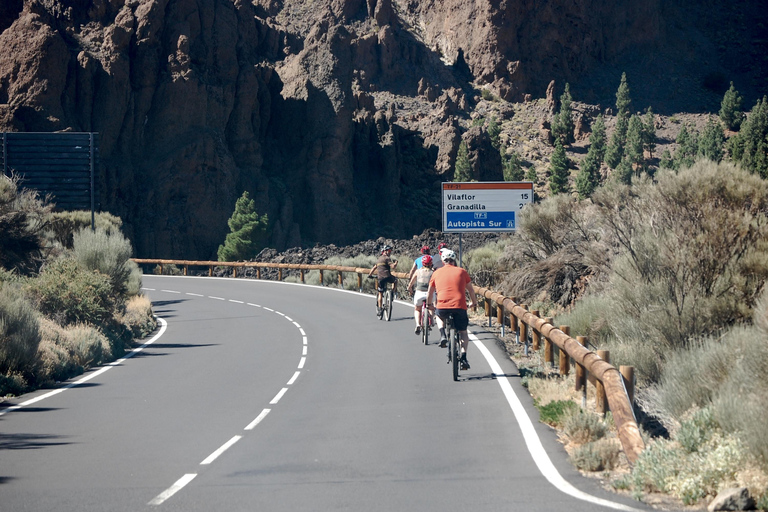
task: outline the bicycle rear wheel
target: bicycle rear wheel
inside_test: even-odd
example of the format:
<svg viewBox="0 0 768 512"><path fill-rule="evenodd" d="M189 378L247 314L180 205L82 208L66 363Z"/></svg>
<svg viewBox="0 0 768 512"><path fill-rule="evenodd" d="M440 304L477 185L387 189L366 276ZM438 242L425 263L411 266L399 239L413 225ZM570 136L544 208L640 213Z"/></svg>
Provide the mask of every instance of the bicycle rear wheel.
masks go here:
<svg viewBox="0 0 768 512"><path fill-rule="evenodd" d="M384 308L384 315L387 321L391 321L392 305L393 299L392 295L393 291L388 289L385 293L383 306Z"/></svg>
<svg viewBox="0 0 768 512"><path fill-rule="evenodd" d="M430 327L429 314L429 310L424 305L422 308L422 317L421 326L422 340L424 345L428 345L429 325Z"/></svg>
<svg viewBox="0 0 768 512"><path fill-rule="evenodd" d="M453 379L454 381L458 381L459 371L459 353L458 336L456 331L454 330L450 338L450 354L452 367Z"/></svg>

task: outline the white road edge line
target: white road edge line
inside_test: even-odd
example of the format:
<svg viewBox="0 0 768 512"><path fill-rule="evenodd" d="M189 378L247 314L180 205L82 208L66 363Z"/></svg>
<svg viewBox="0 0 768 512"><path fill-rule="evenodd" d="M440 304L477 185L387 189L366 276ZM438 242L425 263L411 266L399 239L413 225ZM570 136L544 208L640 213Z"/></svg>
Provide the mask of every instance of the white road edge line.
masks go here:
<svg viewBox="0 0 768 512"><path fill-rule="evenodd" d="M156 317L161 326L159 332L149 340L140 346L134 349L121 358L108 364L84 377L63 387L49 392L26 401L20 404L0 410L0 416L33 404L72 388L76 387L90 380L114 367L119 365L136 354L140 352L153 343L162 336L167 328L167 323L163 318Z"/></svg>
<svg viewBox="0 0 768 512"><path fill-rule="evenodd" d="M271 409L267 409L265 408L248 426L246 426L244 430L252 430L270 413Z"/></svg>
<svg viewBox="0 0 768 512"><path fill-rule="evenodd" d="M198 474L186 474L181 478L169 488L149 502L148 505L152 506L156 506L161 504L180 490L195 478Z"/></svg>
<svg viewBox="0 0 768 512"><path fill-rule="evenodd" d="M469 332L470 338L489 364L509 404L522 431L528 450L542 475L553 485L561 491L575 498L609 508L630 512L642 512L641 510L618 503L592 496L576 488L562 477L555 467L544 448L531 420L500 366L488 349L473 333Z"/></svg>

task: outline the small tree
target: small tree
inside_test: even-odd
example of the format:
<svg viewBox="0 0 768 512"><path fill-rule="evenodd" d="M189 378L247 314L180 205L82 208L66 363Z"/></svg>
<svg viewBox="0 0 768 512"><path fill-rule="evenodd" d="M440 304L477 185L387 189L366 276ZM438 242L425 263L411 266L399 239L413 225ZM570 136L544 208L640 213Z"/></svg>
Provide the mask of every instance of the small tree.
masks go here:
<svg viewBox="0 0 768 512"><path fill-rule="evenodd" d="M682 168L687 168L692 166L695 161L698 150L698 134L695 132L689 132L685 124L683 125L676 140L678 147L673 159L673 168L678 170Z"/></svg>
<svg viewBox="0 0 768 512"><path fill-rule="evenodd" d="M619 182L627 185L631 185L632 181L633 172L632 165L628 158L623 158L621 162L617 166L612 176L615 180Z"/></svg>
<svg viewBox="0 0 768 512"><path fill-rule="evenodd" d="M720 162L723 157L723 151L725 140L723 129L721 124L710 118L706 126L699 139L697 155L706 158L715 162Z"/></svg>
<svg viewBox="0 0 768 512"><path fill-rule="evenodd" d="M554 138L560 138L564 145L574 142L574 124L572 116L572 109L571 105L572 101L568 83L566 83L564 91L560 99L560 112L554 116L552 124L552 133Z"/></svg>
<svg viewBox="0 0 768 512"><path fill-rule="evenodd" d="M660 158L659 168L664 169L674 169L674 162L671 154L668 149L664 149Z"/></svg>
<svg viewBox="0 0 768 512"><path fill-rule="evenodd" d="M643 142L644 150L648 152L650 158L652 158L656 147L656 134L655 119L651 107L648 107L643 121Z"/></svg>
<svg viewBox="0 0 768 512"><path fill-rule="evenodd" d="M219 246L218 253L218 261L238 261L253 258L260 251L267 232L268 218L267 213L260 217L256 211L254 200L250 199L249 195L246 190L241 197L236 201L235 210L228 222L231 232L227 234L224 244Z"/></svg>
<svg viewBox="0 0 768 512"><path fill-rule="evenodd" d="M721 108L719 112L719 117L727 129L737 131L744 117L742 110L741 112L743 98L741 96L735 88L733 82L731 82L730 87L726 92L721 103Z"/></svg>
<svg viewBox="0 0 768 512"><path fill-rule="evenodd" d="M503 164L503 175L505 181L522 181L524 177L524 170L519 157L515 151L510 155L506 154L505 148L502 147L502 151L501 155Z"/></svg>
<svg viewBox="0 0 768 512"><path fill-rule="evenodd" d="M500 142L501 126L497 121L495 116L491 116L490 120L488 122L488 126L487 130L492 146L496 149L501 149L501 140Z"/></svg>
<svg viewBox="0 0 768 512"><path fill-rule="evenodd" d="M746 169L768 179L768 97L764 97L758 101L742 124L740 132L730 140L729 149L733 160L739 163Z"/></svg>
<svg viewBox="0 0 768 512"><path fill-rule="evenodd" d="M632 115L629 122L625 152L625 157L633 168L636 175L638 176L645 170L644 145L643 121L638 116Z"/></svg>
<svg viewBox="0 0 768 512"><path fill-rule="evenodd" d="M526 172L525 177L526 180L535 183L538 181L538 177L535 166L531 165Z"/></svg>
<svg viewBox="0 0 768 512"><path fill-rule="evenodd" d="M624 155L624 149L628 127L628 118L621 116L617 118L617 123L616 128L612 136L605 155L605 163L614 170L619 163L620 163Z"/></svg>
<svg viewBox="0 0 768 512"><path fill-rule="evenodd" d="M590 197L599 184L600 178L600 164L596 152L592 151L592 146L583 162L580 170L575 179L575 186L580 198L583 199Z"/></svg>
<svg viewBox="0 0 768 512"><path fill-rule="evenodd" d="M472 181L471 164L469 159L468 148L466 142L462 140L459 146L456 159L453 182L467 182Z"/></svg>
<svg viewBox="0 0 768 512"><path fill-rule="evenodd" d="M592 127L592 132L590 135L590 146L589 150L594 152L599 164L604 161L606 151L607 139L605 123L602 115L598 115Z"/></svg>
<svg viewBox="0 0 768 512"><path fill-rule="evenodd" d="M569 174L568 161L566 153L562 143L559 138L555 140L555 150L552 156L550 164L550 190L552 194L568 193L570 190L568 182Z"/></svg>
<svg viewBox="0 0 768 512"><path fill-rule="evenodd" d="M616 98L617 117L629 117L631 101L630 90L627 81L626 73L622 73L620 84L616 94Z"/></svg>

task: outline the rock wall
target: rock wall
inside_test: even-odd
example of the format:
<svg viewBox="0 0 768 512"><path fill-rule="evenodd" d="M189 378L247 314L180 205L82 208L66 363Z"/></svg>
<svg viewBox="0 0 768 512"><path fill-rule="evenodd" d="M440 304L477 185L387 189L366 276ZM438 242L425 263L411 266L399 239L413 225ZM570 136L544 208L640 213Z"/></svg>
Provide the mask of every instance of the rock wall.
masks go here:
<svg viewBox="0 0 768 512"><path fill-rule="evenodd" d="M438 0L394 3L388 0L118 0L6 0L0 6L0 131L98 131L101 164L98 198L103 209L122 217L138 257L212 258L223 239L236 199L247 189L271 224L270 244L278 249L318 242L348 244L367 238L408 236L439 225L440 198L436 184L451 177L456 152L477 95L473 86L488 86L505 99L516 99L556 77L571 77L634 43L648 41L657 35L658 0L638 3L554 0L550 2ZM501 179L501 167L482 129L464 133L471 149L475 175L484 179Z"/></svg>

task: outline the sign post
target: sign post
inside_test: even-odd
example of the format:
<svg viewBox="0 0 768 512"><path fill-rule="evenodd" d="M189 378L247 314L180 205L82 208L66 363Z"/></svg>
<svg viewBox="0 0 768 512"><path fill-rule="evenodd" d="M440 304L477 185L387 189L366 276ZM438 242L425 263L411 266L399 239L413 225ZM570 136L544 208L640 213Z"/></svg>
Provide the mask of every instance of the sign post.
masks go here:
<svg viewBox="0 0 768 512"><path fill-rule="evenodd" d="M442 187L442 210L443 232L452 233L459 233L459 242L461 251L461 234L465 232L511 232L517 228L517 215L525 205L533 202L534 191L532 182L443 182Z"/></svg>

